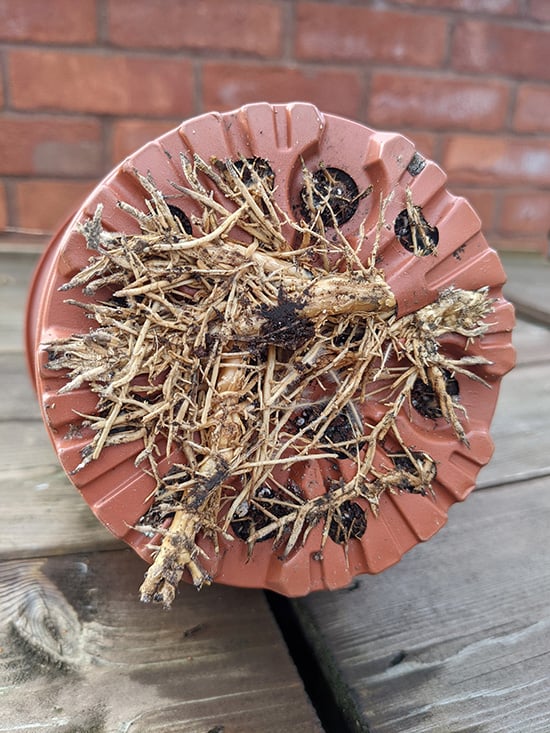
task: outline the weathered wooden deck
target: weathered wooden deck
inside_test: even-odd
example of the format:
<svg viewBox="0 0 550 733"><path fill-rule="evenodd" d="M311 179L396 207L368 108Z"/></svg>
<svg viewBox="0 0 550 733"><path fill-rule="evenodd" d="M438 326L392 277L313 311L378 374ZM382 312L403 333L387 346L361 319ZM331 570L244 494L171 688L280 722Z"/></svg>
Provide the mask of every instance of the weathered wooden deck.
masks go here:
<svg viewBox="0 0 550 733"><path fill-rule="evenodd" d="M318 731L475 733L550 731L550 334L541 323L550 323L550 265L523 257L505 258L510 281L507 291L523 316L515 333L519 367L505 379L492 433L496 444L495 458L481 474L478 489L464 504L452 507L449 524L431 541L414 549L395 567L376 577L364 576L343 592L316 594L294 603L258 592L214 586L199 593L184 586L171 612L140 605L136 591L144 571L143 562L104 531L61 471L45 433L25 368L21 332L27 285L35 257L0 253L0 365L3 387L0 420L0 731L37 731L69 733L176 732L216 733Z"/></svg>

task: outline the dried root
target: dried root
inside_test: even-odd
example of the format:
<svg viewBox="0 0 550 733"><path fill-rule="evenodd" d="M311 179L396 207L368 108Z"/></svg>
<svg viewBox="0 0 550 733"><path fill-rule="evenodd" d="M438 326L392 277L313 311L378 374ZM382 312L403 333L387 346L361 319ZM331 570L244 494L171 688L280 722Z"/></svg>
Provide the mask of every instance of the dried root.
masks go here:
<svg viewBox="0 0 550 733"><path fill-rule="evenodd" d="M50 368L66 370L65 393L85 385L99 398L94 414L82 417L82 425L92 433L77 471L97 459L105 448L140 440L143 446L136 461L157 480L153 503L137 528L155 535L155 558L141 589L142 599L170 605L184 572L198 588L212 580L200 563L204 555L196 540L201 536L246 541L251 553L255 543L270 539L283 557L305 540L313 527L323 522L323 540L347 545L366 531L366 504L375 514L384 491L404 491L429 496L435 472L434 459L402 442L397 421L406 410L423 407L425 416L445 419L460 441L467 442L457 397L449 386L457 373L476 378L471 368L485 360L469 356L454 360L445 355L439 340L447 334L460 334L470 341L483 336L491 304L486 291L445 290L435 302L408 316L397 318L395 297L374 260L387 202L381 202L380 221L370 263L365 267L339 230L340 215L372 191L346 193L347 181L339 181L337 200L332 168L320 180L304 169L303 221L292 221L272 202L273 174L267 161L256 159L209 163L181 158L188 187L175 186L181 198L193 201L203 213L191 219L166 200L151 178L135 173L147 196L145 212L121 202L120 206L140 224L138 236L103 229L101 207L80 229L93 253L88 265L63 287L99 296L92 302L69 301L86 311L95 324L91 331L49 344ZM308 499L292 481L278 482L273 473L303 462L330 459L354 461L354 478L332 484L324 495ZM435 237L408 193L401 234L420 257L433 249ZM385 412L374 426L366 423L361 407L374 397ZM387 466L374 465L376 450L387 454ZM159 462L168 456L172 469L160 476ZM226 206L210 194L216 188L225 196ZM335 243L324 234L328 226L336 234Z"/></svg>

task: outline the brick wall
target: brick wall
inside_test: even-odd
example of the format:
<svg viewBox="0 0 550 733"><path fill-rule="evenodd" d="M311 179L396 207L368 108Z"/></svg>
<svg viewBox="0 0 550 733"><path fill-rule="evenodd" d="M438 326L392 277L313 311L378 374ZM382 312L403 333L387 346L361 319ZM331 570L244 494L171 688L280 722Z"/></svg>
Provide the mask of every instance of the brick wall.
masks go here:
<svg viewBox="0 0 550 733"><path fill-rule="evenodd" d="M105 173L136 147L176 125L182 119L211 109L226 110L250 101L310 101L327 111L409 135L424 154L437 160L449 173L451 190L468 196L482 217L490 242L500 248L546 251L550 217L550 0L324 0L312 1L273 0L0 0L0 230L51 231Z"/></svg>

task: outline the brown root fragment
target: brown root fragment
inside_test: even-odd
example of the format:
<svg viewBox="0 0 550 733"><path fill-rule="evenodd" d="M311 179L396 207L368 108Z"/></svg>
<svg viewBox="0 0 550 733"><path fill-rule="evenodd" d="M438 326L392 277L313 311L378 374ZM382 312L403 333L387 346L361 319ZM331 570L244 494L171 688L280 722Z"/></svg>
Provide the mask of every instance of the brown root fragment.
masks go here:
<svg viewBox="0 0 550 733"><path fill-rule="evenodd" d="M195 586L199 589L204 585L210 584L211 579L201 566L197 559L203 553L195 543L195 538L200 528L198 517L185 511L178 511L175 515L171 525L164 536L159 550L152 564L146 574L145 579L140 588L140 597L143 602L153 602L162 604L165 608L169 608L174 600L177 588L184 572L188 571Z"/></svg>

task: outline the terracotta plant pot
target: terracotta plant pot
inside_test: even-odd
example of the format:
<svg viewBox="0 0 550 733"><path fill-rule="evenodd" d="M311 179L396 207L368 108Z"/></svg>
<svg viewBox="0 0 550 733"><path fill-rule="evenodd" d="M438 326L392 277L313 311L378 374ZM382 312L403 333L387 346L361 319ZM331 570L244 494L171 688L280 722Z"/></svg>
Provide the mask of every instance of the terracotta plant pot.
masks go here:
<svg viewBox="0 0 550 733"><path fill-rule="evenodd" d="M403 135L382 132L321 112L309 104L254 104L226 114L210 113L190 120L131 155L95 188L71 221L53 239L38 267L29 298L27 330L28 356L46 427L65 471L100 521L150 563L177 510L149 512L160 480L167 487L172 465L183 466L190 456L179 448L166 449L167 432L157 432L156 479L149 463L135 463L145 444L140 438L111 445L115 430L92 461L86 451L94 435L92 425L98 402L98 388L85 379L67 391L67 370L55 368L63 348L54 345L97 330L99 317L67 300L90 304L117 302L123 310L132 301L142 308L144 295L112 296L121 289L115 278L87 291L77 284L68 292L65 285L102 252L89 250L80 226L95 221L109 234L145 237L124 201L146 216L169 204L174 241L194 241L208 231L199 198L188 194L191 167L184 173L182 153L189 167L196 155L213 174L194 169L202 194L231 213L239 207L215 181L232 171L250 191L262 177L279 225L281 240L304 247L304 228L310 230L308 255L294 266L301 283L291 298L276 281L269 292L298 319L312 288L302 278L341 275L365 283L376 271L390 293L383 313L352 315L364 305L342 305L340 288L330 284L328 326L326 308L308 323L310 343L342 343L363 364L358 343L375 319L386 340L365 375L362 387L336 418L316 418L349 377L327 372L308 388L288 410L283 434L292 436L295 457L275 466L261 486L246 494L246 482L254 469L223 477L217 488L225 497L219 508L223 532L209 532L199 522L193 558L202 568L200 577L184 562L174 571L184 579L272 589L290 596L343 587L358 573L376 573L395 563L418 542L429 538L446 523L448 506L467 497L494 448L488 433L501 378L515 364L510 334L514 323L513 308L502 298L503 268L481 233L479 219L468 203L445 190L446 176L436 164L423 158ZM304 346L306 338L287 331L287 344L267 333L282 326L274 317L275 305L248 310L260 322L249 338L256 353L253 364L240 345L239 364L264 375L266 353L278 354L278 370ZM351 486L370 448L374 450L363 482L377 489L366 498L359 489L346 500L309 513L285 555L293 523L248 540L290 509L272 498L282 489L294 512L316 497L337 496L340 488ZM482 290L485 305L476 324L438 332L446 299ZM254 259L252 228L243 232L238 226L220 229L217 247L239 241L237 250ZM435 363L431 355L415 355L404 334L405 322L426 345L435 343L445 360ZM415 357L433 365L405 389L400 405L394 405ZM199 306L198 285L181 288L182 308ZM154 414L154 395L163 393L162 379L146 386ZM355 331L338 329L337 308L347 315ZM390 429L378 428L393 403L397 414ZM309 457L302 452L318 431L323 435ZM236 399L234 406L238 430L246 420ZM437 377L448 397L433 397ZM161 592L143 596L170 603ZM151 205L153 188L165 200ZM222 524L232 502L233 522ZM204 370L207 353L194 357ZM261 442L261 429L246 434ZM422 482L418 476L424 468L431 474ZM232 276L224 259L224 279ZM274 263L268 250L267 269ZM220 401L219 382L213 394ZM401 374L404 381L390 387Z"/></svg>

